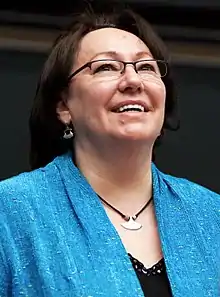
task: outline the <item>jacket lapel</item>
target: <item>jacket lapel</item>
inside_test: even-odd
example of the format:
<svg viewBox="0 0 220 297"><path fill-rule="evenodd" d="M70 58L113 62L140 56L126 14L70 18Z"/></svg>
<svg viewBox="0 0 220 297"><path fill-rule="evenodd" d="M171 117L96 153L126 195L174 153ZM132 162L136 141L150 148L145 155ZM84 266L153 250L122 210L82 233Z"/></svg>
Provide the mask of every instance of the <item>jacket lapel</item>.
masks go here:
<svg viewBox="0 0 220 297"><path fill-rule="evenodd" d="M65 155L55 160L55 164L59 169L64 188L67 196L71 203L72 209L73 220L77 220L79 225L81 226L82 240L78 242L78 246L74 247L75 259L76 265L81 268L81 284L78 285L84 288L84 296L113 296L118 297L126 296L143 297L143 293L131 263L122 243L115 229L108 218L106 213L101 203L96 194L79 171L73 164L70 155Z"/></svg>
<svg viewBox="0 0 220 297"><path fill-rule="evenodd" d="M179 179L163 174L157 170L153 164L153 181L155 208L161 242L169 279L174 296L177 297L188 296L193 297L218 296L216 284L219 276L217 276L217 254L218 246L216 233L217 225L213 220L210 207L205 210L206 214L201 210L199 202L210 196L210 200L212 195L208 190L182 179ZM215 233L211 234L210 229L214 222L216 226ZM210 246L207 245L207 240L210 241ZM210 204L213 209L216 207Z"/></svg>

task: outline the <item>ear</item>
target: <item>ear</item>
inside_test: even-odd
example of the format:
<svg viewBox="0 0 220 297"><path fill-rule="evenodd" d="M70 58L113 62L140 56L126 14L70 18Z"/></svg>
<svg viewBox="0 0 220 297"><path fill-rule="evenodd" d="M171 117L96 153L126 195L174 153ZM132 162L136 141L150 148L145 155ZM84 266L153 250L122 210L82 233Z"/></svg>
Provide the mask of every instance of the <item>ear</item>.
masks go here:
<svg viewBox="0 0 220 297"><path fill-rule="evenodd" d="M64 124L69 124L71 121L71 117L68 106L67 105L62 99L60 102L59 101L56 108L56 112L59 120Z"/></svg>

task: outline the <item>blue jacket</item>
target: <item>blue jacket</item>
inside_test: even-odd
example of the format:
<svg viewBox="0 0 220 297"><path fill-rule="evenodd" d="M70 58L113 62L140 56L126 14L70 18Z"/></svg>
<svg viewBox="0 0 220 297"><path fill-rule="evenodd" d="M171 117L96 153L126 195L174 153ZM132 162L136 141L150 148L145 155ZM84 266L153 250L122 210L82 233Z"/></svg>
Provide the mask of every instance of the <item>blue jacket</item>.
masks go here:
<svg viewBox="0 0 220 297"><path fill-rule="evenodd" d="M70 155L66 154L57 158L45 167L28 173L23 173L0 183L0 296L47 297L64 297L68 296L85 297L125 297L143 297L143 293L126 251L116 231L107 216L105 211L96 194L86 180L72 163ZM168 275L174 297L215 297L220 296L220 196L203 187L183 179L173 177L162 173L152 163L154 201L159 231Z"/></svg>

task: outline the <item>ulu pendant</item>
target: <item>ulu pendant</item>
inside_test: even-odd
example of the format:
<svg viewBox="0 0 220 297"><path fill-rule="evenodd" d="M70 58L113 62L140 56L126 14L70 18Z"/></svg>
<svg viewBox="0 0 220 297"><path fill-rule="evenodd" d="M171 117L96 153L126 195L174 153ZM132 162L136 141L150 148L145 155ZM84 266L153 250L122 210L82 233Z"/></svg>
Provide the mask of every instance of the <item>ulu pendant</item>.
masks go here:
<svg viewBox="0 0 220 297"><path fill-rule="evenodd" d="M141 224L137 222L135 222L134 218L130 216L128 221L124 223L121 223L121 226L128 230L138 230L142 228L142 224Z"/></svg>

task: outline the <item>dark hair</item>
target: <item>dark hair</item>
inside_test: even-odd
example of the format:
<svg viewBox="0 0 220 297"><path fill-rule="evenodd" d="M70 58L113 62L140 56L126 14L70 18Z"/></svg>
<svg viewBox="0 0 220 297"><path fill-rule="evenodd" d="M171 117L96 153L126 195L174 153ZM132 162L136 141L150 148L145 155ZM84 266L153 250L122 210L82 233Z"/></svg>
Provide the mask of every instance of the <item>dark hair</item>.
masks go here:
<svg viewBox="0 0 220 297"><path fill-rule="evenodd" d="M56 112L57 103L61 100L61 93L68 88L68 78L74 62L74 58L79 46L81 39L89 32L102 28L109 27L113 27L127 31L134 34L144 41L150 50L154 58L167 61L169 60L165 45L153 30L146 20L131 10L126 8L119 12L105 12L99 13L95 12L90 9L82 13L75 16L70 26L56 39L48 58L45 63L38 85L29 121L30 129L30 165L32 170L46 165L56 157L70 150L74 152L73 141L64 140L62 136L64 130L64 126L58 118ZM177 105L173 81L171 77L170 66L168 62L168 72L166 76L162 78L166 88L165 118L162 131L162 135L165 129L169 129L174 130L178 128L178 119L176 122L176 109ZM157 138L155 145L159 143Z"/></svg>

